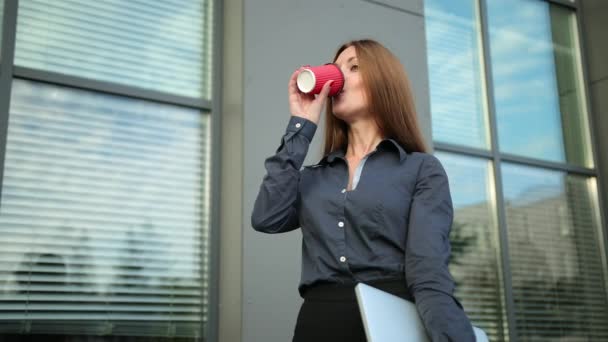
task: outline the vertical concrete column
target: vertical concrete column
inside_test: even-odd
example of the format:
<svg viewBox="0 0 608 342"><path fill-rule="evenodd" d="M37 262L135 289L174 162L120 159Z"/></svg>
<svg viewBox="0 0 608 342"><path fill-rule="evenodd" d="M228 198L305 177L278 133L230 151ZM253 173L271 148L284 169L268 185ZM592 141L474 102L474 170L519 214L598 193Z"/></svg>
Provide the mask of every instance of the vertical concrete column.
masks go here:
<svg viewBox="0 0 608 342"><path fill-rule="evenodd" d="M243 6L243 0L224 0L223 7L223 61L222 80L222 113L216 117L221 118L221 138L221 181L220 204L221 208L220 221L219 322L219 341L226 342L238 342L242 340L242 236L245 219L243 215L243 175L244 171L243 160Z"/></svg>
<svg viewBox="0 0 608 342"><path fill-rule="evenodd" d="M583 42L588 74L588 86L591 104L590 113L595 140L593 143L596 149L597 161L597 167L599 171L600 187L599 192L602 197L604 218L608 219L608 62L608 44L605 37L608 30L608 2L601 0L580 0L581 6L580 17L582 24Z"/></svg>

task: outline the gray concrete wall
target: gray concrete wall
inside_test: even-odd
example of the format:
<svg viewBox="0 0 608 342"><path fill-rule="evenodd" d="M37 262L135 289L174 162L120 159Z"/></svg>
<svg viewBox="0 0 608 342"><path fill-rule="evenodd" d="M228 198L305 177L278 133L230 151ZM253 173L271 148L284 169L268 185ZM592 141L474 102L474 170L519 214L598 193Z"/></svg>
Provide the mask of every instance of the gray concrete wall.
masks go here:
<svg viewBox="0 0 608 342"><path fill-rule="evenodd" d="M608 219L608 61L608 43L605 36L608 31L608 1L602 0L582 0L581 5L581 14L584 54L586 58L588 85L591 107L589 108L594 136L597 159L597 166L600 176L599 182L603 205L605 231L608 229L606 219Z"/></svg>
<svg viewBox="0 0 608 342"><path fill-rule="evenodd" d="M425 39L422 0L404 2L398 1L311 0L306 2L293 0L246 0L243 9L244 28L243 45L244 70L243 107L243 203L241 215L243 220L242 232L243 250L243 292L242 341L290 341L301 300L297 291L300 274L301 234L299 230L281 235L266 235L254 231L249 223L252 207L265 171L262 162L276 150L289 118L287 98L287 84L290 74L299 66L305 64L318 64L330 61L337 47L347 40L367 37L379 40L392 50L403 62L412 82L422 126L428 142L431 136ZM318 130L306 163L313 163L320 158L322 133ZM222 133L230 135L230 128Z"/></svg>
<svg viewBox="0 0 608 342"><path fill-rule="evenodd" d="M225 0L224 5L224 49L222 135L221 260L220 283L220 341L289 341L301 301L297 292L300 270L301 236L299 231L273 236L254 232L249 223L250 214L264 171L263 162L277 147L289 117L286 88L289 75L298 65L323 63L330 60L338 44L351 39L368 37L380 40L400 57L410 75L423 130L430 146L431 129L423 13L423 0L408 1L386 0L313 0L306 2L291 0ZM608 205L608 107L608 50L604 35L608 30L608 2L601 0L582 0L581 5L581 18L589 83L591 112L601 181L604 207ZM320 127L306 162L315 162L320 156L322 126Z"/></svg>

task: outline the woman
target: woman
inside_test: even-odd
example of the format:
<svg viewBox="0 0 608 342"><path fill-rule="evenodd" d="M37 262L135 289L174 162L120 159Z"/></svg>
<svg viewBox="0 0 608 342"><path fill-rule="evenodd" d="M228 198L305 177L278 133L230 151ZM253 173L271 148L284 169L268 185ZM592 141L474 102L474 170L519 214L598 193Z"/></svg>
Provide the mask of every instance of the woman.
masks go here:
<svg viewBox="0 0 608 342"><path fill-rule="evenodd" d="M267 233L282 233L301 227L303 237L302 273L299 291L304 300L295 326L294 341L366 341L354 293L356 283L363 282L415 302L431 341L475 341L471 325L460 304L453 296L454 282L448 270L450 251L449 234L454 216L447 177L438 159L427 153L418 125L412 96L404 69L397 58L379 43L371 40L360 40L346 43L338 49L333 62L342 70L345 80L343 91L327 101L331 80L326 83L318 96L302 94L296 87L297 69L291 76L288 87L291 119L276 154L265 161L267 171L254 206L251 223L256 230ZM321 111L326 103L325 155L319 163L300 170L317 127Z"/></svg>

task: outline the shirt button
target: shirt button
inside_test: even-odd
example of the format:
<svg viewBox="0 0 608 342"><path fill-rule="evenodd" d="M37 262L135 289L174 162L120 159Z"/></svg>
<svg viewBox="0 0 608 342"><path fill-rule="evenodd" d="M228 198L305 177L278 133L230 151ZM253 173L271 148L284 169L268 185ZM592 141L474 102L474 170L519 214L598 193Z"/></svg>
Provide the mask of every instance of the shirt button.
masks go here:
<svg viewBox="0 0 608 342"><path fill-rule="evenodd" d="M340 221L339 223L338 221L338 225L340 228L344 227L344 222Z"/></svg>
<svg viewBox="0 0 608 342"><path fill-rule="evenodd" d="M301 123L296 123L295 126L296 128L300 128L301 127Z"/></svg>
<svg viewBox="0 0 608 342"><path fill-rule="evenodd" d="M344 263L345 261L346 263L346 257L342 256L340 257L340 261Z"/></svg>

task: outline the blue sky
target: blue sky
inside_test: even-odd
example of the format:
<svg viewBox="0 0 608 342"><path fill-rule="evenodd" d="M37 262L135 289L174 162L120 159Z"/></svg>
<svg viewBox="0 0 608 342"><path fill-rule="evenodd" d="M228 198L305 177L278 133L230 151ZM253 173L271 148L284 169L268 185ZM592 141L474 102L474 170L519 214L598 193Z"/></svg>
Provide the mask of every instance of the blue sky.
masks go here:
<svg viewBox="0 0 608 342"><path fill-rule="evenodd" d="M494 98L499 132L498 136L501 151L540 159L564 162L564 153L561 120L549 7L548 3L534 0L487 0L488 12ZM460 145L489 149L489 137L484 85L483 62L475 0L429 0L425 2L433 126L433 139ZM488 185L492 183L490 164L483 160L454 157L444 153L438 155L444 163L452 184L452 194L456 205L468 205L489 197ZM506 200L516 200L520 196L530 197L532 193L541 193L545 196L552 196L563 190L563 174L507 165L503 167L504 192Z"/></svg>

